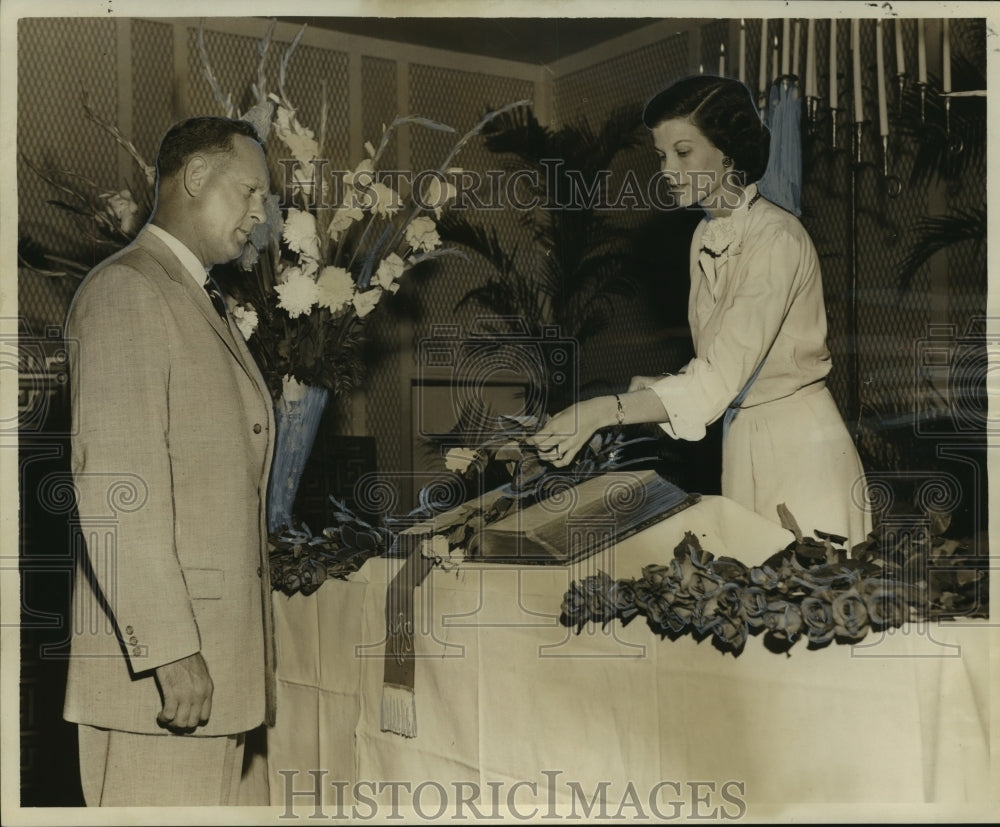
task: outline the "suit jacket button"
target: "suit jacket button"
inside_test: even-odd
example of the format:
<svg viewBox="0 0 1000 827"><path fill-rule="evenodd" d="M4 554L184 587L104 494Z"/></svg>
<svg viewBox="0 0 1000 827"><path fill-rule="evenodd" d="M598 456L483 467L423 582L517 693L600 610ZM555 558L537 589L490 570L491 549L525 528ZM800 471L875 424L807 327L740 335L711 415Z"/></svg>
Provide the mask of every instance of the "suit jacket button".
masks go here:
<svg viewBox="0 0 1000 827"><path fill-rule="evenodd" d="M255 434L259 434L262 432L262 428L261 424L257 423L253 425L253 430Z"/></svg>
<svg viewBox="0 0 1000 827"><path fill-rule="evenodd" d="M133 650L133 655L138 657L142 655L142 648L138 646L136 646Z"/></svg>
<svg viewBox="0 0 1000 827"><path fill-rule="evenodd" d="M133 645L138 644L138 638L134 636L130 638L129 642Z"/></svg>
<svg viewBox="0 0 1000 827"><path fill-rule="evenodd" d="M258 577L262 577L263 571L262 567L258 565L257 570L257 575Z"/></svg>
<svg viewBox="0 0 1000 827"><path fill-rule="evenodd" d="M125 631L126 634L131 635L134 631L132 626L128 625L130 626L126 626Z"/></svg>

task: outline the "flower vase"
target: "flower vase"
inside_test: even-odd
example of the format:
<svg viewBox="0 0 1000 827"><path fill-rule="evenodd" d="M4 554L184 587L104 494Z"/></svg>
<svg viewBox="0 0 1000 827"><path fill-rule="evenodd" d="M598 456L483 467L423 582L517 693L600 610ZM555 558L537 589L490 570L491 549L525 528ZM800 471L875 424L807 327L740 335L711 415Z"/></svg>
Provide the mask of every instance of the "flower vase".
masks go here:
<svg viewBox="0 0 1000 827"><path fill-rule="evenodd" d="M283 382L281 397L275 404L276 441L268 492L268 531L273 532L290 522L291 512L306 463L309 457L328 398L328 389L303 384L291 377L285 376Z"/></svg>

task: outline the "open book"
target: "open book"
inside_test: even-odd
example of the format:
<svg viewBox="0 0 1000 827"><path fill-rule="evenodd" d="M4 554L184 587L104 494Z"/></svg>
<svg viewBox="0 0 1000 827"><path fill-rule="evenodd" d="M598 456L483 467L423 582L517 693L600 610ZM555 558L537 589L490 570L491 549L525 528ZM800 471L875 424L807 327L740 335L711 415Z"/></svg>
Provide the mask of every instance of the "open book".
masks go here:
<svg viewBox="0 0 1000 827"><path fill-rule="evenodd" d="M472 537L467 556L487 562L534 564L566 564L587 557L685 509L699 500L700 495L687 493L650 470L608 472L585 480L574 486L553 487L552 494L522 509L513 508L505 517L485 526Z"/></svg>

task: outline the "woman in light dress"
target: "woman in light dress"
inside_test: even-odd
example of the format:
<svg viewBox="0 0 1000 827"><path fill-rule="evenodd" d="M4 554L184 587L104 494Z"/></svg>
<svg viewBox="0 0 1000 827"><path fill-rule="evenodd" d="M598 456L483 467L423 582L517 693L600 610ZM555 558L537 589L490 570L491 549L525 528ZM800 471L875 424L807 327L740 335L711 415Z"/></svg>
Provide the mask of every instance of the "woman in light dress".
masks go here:
<svg viewBox="0 0 1000 827"><path fill-rule="evenodd" d="M796 217L760 195L756 184L768 164L769 134L745 85L734 80L701 75L680 80L648 101L642 117L652 134L664 182L678 207L700 205L706 214L692 237L690 263L691 283L688 314L696 355L677 375L634 376L627 393L587 399L552 417L532 439L542 457L557 466L565 466L597 430L619 424L656 422L674 439L700 440L711 423L723 417L722 494L777 523L779 504L784 504L807 536L817 530L842 536L852 544L864 541L872 525L864 499L864 473L858 454L825 381L831 367L820 267L812 240Z"/></svg>

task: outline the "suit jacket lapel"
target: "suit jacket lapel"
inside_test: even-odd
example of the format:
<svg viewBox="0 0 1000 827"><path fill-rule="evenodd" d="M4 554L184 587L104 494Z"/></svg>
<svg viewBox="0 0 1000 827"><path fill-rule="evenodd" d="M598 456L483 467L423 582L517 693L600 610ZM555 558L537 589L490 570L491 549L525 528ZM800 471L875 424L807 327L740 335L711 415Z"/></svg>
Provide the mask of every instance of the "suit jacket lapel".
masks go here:
<svg viewBox="0 0 1000 827"><path fill-rule="evenodd" d="M149 254L173 281L179 284L182 290L215 331L243 369L254 382L259 385L257 378L259 374L247 349L240 347L228 322L223 320L219 315L206 292L196 284L194 280L170 249L156 236L144 230L137 236L135 243Z"/></svg>

